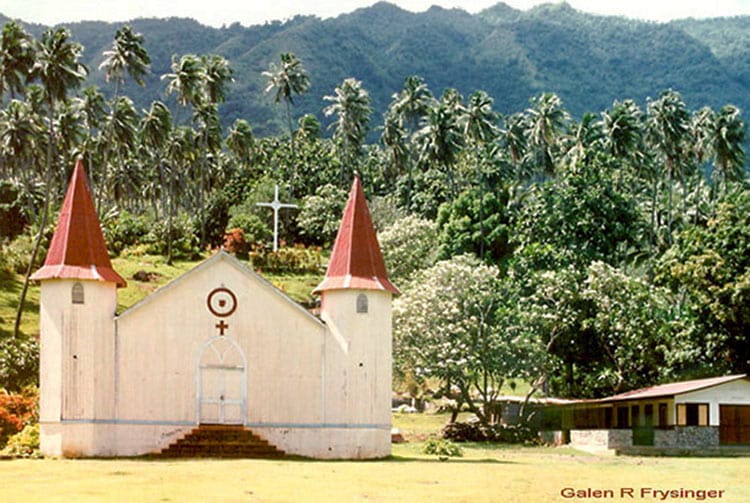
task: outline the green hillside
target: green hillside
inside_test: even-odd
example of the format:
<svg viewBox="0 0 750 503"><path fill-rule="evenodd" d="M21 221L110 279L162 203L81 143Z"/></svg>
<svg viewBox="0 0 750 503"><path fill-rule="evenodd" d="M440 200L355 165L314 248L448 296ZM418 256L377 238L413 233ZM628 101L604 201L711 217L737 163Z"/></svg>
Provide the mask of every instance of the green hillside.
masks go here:
<svg viewBox="0 0 750 503"><path fill-rule="evenodd" d="M152 71L143 90L128 82L122 92L132 97L141 109L155 99L164 99L165 84L159 78L169 70L172 55L217 53L229 59L235 71L235 81L221 110L224 125L239 117L248 119L257 134L264 135L283 131L283 110L262 92L266 81L260 74L283 50L295 53L304 63L313 85L295 104L295 114L313 113L322 118L323 99L346 77L356 77L370 93L376 111L382 112L407 75L419 74L437 94L448 85L466 94L482 88L495 98L497 108L506 114L527 108L529 97L548 91L557 93L574 116L607 108L614 99L632 98L641 104L668 88L678 89L691 109L733 103L744 109L750 108L750 17L679 21L665 24L585 14L565 4L547 4L522 12L501 3L474 16L458 9L432 8L418 15L384 2L332 19L300 16L288 21L246 27L236 24L215 30L188 19L133 19L133 29L144 34L146 47L152 59ZM109 93L113 92L98 67L104 50L108 49L118 24L99 22L69 24L75 39L86 47L84 60L92 74L91 81ZM27 30L38 35L45 27L27 24Z"/></svg>

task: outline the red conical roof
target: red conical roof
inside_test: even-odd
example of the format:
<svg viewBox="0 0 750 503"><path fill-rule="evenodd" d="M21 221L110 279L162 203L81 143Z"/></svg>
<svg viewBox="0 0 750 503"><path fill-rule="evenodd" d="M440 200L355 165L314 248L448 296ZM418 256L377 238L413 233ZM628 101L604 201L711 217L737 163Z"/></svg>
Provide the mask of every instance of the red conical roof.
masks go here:
<svg viewBox="0 0 750 503"><path fill-rule="evenodd" d="M124 287L127 283L112 267L93 202L90 193L82 160L78 159L61 210L57 226L44 265L31 278L35 280L56 279L73 279L96 280L116 283L118 287Z"/></svg>
<svg viewBox="0 0 750 503"><path fill-rule="evenodd" d="M370 216L360 179L356 175L351 189L328 266L325 278L312 293L318 293L328 290L347 289L386 290L398 295L399 291L389 280L374 228Z"/></svg>

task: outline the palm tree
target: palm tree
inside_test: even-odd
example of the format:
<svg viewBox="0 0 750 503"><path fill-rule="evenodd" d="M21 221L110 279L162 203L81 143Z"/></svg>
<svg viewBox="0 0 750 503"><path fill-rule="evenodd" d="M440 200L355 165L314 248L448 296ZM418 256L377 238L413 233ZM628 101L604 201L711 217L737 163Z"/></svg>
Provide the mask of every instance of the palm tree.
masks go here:
<svg viewBox="0 0 750 503"><path fill-rule="evenodd" d="M569 119L569 114L562 107L562 100L554 93L545 93L537 97L531 99L532 106L526 110L529 142L532 149L531 154L534 155L534 160L538 167L540 176L543 179L554 174L555 168L554 150L560 132L564 130L566 123Z"/></svg>
<svg viewBox="0 0 750 503"><path fill-rule="evenodd" d="M293 158L296 156L295 149L291 115L291 108L294 94L300 95L306 92L310 86L310 80L300 60L293 53L282 53L280 56L281 64L270 63L268 71L261 72L268 80L265 90L266 93L274 92L274 103L285 102L287 119Z"/></svg>
<svg viewBox="0 0 750 503"><path fill-rule="evenodd" d="M422 119L435 104L436 100L423 79L418 76L413 75L407 77L404 82L402 91L392 95L392 101L386 114L397 122L390 127L398 126L398 130L402 131L406 138L413 137L416 133ZM413 188L413 166L417 157L414 140L409 145L406 153L407 185L406 205L409 212L411 208L411 196ZM392 140L396 141L396 136L392 136Z"/></svg>
<svg viewBox="0 0 750 503"><path fill-rule="evenodd" d="M639 152L642 146L644 132L642 123L643 113L636 103L629 99L622 102L617 101L613 102L612 111L608 110L602 113L602 120L605 137L605 148L614 157L632 160Z"/></svg>
<svg viewBox="0 0 750 503"><path fill-rule="evenodd" d="M117 101L120 86L124 83L126 72L139 86L144 86L144 77L148 74L150 61L147 51L143 46L143 36L139 33L134 33L129 25L126 25L116 31L112 49L103 52L104 60L99 66L99 70L104 68L107 82L114 80L115 84L115 92L113 101Z"/></svg>
<svg viewBox="0 0 750 503"><path fill-rule="evenodd" d="M42 126L38 118L33 112L29 104L15 99L9 102L6 108L0 111L0 155L10 160L11 169L6 174L9 178L13 176L23 179L23 185L24 189L22 193L28 217L33 221L37 216L33 197L36 178L34 174L35 154L39 146L37 141L42 131Z"/></svg>
<svg viewBox="0 0 750 503"><path fill-rule="evenodd" d="M234 81L233 76L233 70L226 59L219 55L201 56L205 74L205 94L208 102L216 104L225 102L226 88L228 84Z"/></svg>
<svg viewBox="0 0 750 503"><path fill-rule="evenodd" d="M168 80L166 91L167 95L176 94L179 103L184 107L190 105L194 107L198 106L201 102L203 98L204 83L206 78L205 68L200 58L192 54L183 55L178 61L176 54L172 58L171 68L172 72L161 76L161 80Z"/></svg>
<svg viewBox="0 0 750 503"><path fill-rule="evenodd" d="M451 197L456 195L453 167L464 144L464 139L460 126L462 110L460 96L455 89L446 89L437 105L429 110L427 116L423 119L422 127L416 134L416 141L420 148L419 162L434 162L441 166L447 175Z"/></svg>
<svg viewBox="0 0 750 503"><path fill-rule="evenodd" d="M499 118L499 114L492 109L494 100L485 92L480 90L473 93L469 97L465 112L462 118L463 132L464 136L471 142L476 145L482 145L496 141L499 134L499 129L497 125Z"/></svg>
<svg viewBox="0 0 750 503"><path fill-rule="evenodd" d="M465 138L473 147L478 178L479 192L480 252L480 259L484 260L484 199L485 181L483 163L488 156L480 156L479 150L493 143L499 134L499 130L496 124L499 118L498 114L492 110L493 100L485 91L476 91L469 97L468 104L462 117L463 129L463 134Z"/></svg>
<svg viewBox="0 0 750 503"><path fill-rule="evenodd" d="M95 166L92 159L94 155L102 146L102 139L101 128L107 115L106 108L106 102L103 95L96 86L89 86L83 90L81 98L75 98L83 121L86 134L86 138L84 141L84 154L87 159L87 173L92 181L97 178ZM92 183L92 189L94 193L94 200L101 200L101 193L105 187L105 183L95 184Z"/></svg>
<svg viewBox="0 0 750 503"><path fill-rule="evenodd" d="M527 142L526 131L528 130L527 119L525 115L521 113L516 113L505 117L505 128L501 132L501 143L507 151L509 157L514 169L517 183L531 176L524 168L527 155Z"/></svg>
<svg viewBox="0 0 750 503"><path fill-rule="evenodd" d="M409 149L407 145L407 134L397 117L387 111L384 115L384 122L380 139L381 143L390 151L390 169L386 168L385 179L393 184L402 173L404 167L409 161Z"/></svg>
<svg viewBox="0 0 750 503"><path fill-rule="evenodd" d="M705 187L705 164L709 158L713 155L712 133L715 129L715 113L710 107L705 106L692 114L690 122L690 136L692 140L688 146L688 150L690 154L688 161L694 164L695 179L693 182L695 186L692 198L695 205L693 222L697 225L700 215L700 204L702 201L700 195L701 190Z"/></svg>
<svg viewBox="0 0 750 503"><path fill-rule="evenodd" d="M575 167L581 165L588 166L595 155L601 150L605 138L605 134L602 123L595 114L586 112L579 123L574 123L572 129L574 130L567 140L566 150L564 157L570 167Z"/></svg>
<svg viewBox="0 0 750 503"><path fill-rule="evenodd" d="M138 174L135 170L124 165L123 159L127 157L133 146L137 144L137 126L139 122L138 114L131 99L126 96L122 96L114 104L112 111L105 124L105 129L108 133L107 148L106 152L112 152L116 155L117 164L114 169L115 179L111 184L107 181L108 186L112 188L115 202L120 202L122 198L131 194L133 188L138 186L137 181Z"/></svg>
<svg viewBox="0 0 750 503"><path fill-rule="evenodd" d="M333 138L340 147L342 152L341 183L345 184L348 177L345 171L347 166L351 169L356 162L366 135L371 113L369 93L361 87L361 82L353 78L347 78L335 90L335 95L324 96L324 100L332 103L323 110L326 116L335 115L338 119L329 126L334 128Z"/></svg>
<svg viewBox="0 0 750 503"><path fill-rule="evenodd" d="M0 37L0 102L5 92L9 91L11 99L15 98L16 93L23 93L29 72L34 63L33 56L33 45L31 37L27 34L19 24L14 21L9 21L3 28Z"/></svg>
<svg viewBox="0 0 750 503"><path fill-rule="evenodd" d="M155 159L158 165L159 181L162 195L166 193L168 197L168 204L164 204L162 199L162 211L167 213L167 263L172 264L172 250L174 203L175 196L173 172L170 170L168 178L165 173L164 164L164 158L166 154L166 149L172 128L172 116L167 106L159 101L153 101L149 110L143 110L143 115L140 122L139 135L150 156Z"/></svg>
<svg viewBox="0 0 750 503"><path fill-rule="evenodd" d="M143 46L143 36L139 33L134 33L129 25L125 25L116 31L111 50L103 52L104 59L99 66L99 70L104 69L107 82L114 81L115 90L111 105L111 116L105 127L105 136L116 135L118 134L110 128L119 122L121 126L123 113L129 112L127 102L122 102L119 97L120 86L124 84L126 73L139 85L144 86L144 78L149 71L150 59L146 50ZM109 155L110 149L105 149L101 184L105 187L109 186ZM127 136L134 136L135 124L129 124ZM131 115L138 115L130 102ZM97 199L97 208L101 210L102 199ZM123 167L119 166L114 168L122 173ZM119 111L121 117L119 119L113 116ZM99 192L100 198L104 191ZM126 177L119 176L121 180Z"/></svg>
<svg viewBox="0 0 750 503"><path fill-rule="evenodd" d="M711 132L712 148L714 156L715 169L713 174L715 183L719 186L723 185L723 189L726 194L729 181L741 181L745 175L744 166L746 157L743 146L746 135L745 125L740 116L740 110L732 105L724 105L715 116L714 128Z"/></svg>
<svg viewBox="0 0 750 503"><path fill-rule="evenodd" d="M672 241L672 228L673 216L672 212L673 194L673 181L675 174L679 173L684 177L683 163L684 151L684 142L689 129L689 114L679 93L672 90L663 92L658 100L648 102L648 115L647 119L648 133L647 137L654 149L662 154L665 163L663 172L665 176L668 190L667 227L667 242L671 247Z"/></svg>
<svg viewBox="0 0 750 503"><path fill-rule="evenodd" d="M18 338L21 319L31 273L41 244L41 240L46 230L49 209L53 168L54 120L55 105L66 98L69 90L79 87L87 73L86 68L79 61L84 49L80 44L70 41L70 32L65 28L47 29L35 46L35 62L30 71L30 79L38 79L41 83L44 91L43 95L47 108L47 122L48 138L46 158L44 200L38 234L33 247L20 298L13 335Z"/></svg>
<svg viewBox="0 0 750 503"><path fill-rule="evenodd" d="M242 168L246 168L250 166L254 152L255 142L254 134L250 125L245 119L236 119L229 131L225 141L228 149L235 157Z"/></svg>

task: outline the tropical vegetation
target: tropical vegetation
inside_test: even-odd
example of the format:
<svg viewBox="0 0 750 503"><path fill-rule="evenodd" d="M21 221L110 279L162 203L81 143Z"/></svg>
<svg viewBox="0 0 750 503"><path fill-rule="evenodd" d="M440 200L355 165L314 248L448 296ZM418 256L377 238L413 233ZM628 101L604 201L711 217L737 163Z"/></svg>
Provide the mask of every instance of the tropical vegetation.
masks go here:
<svg viewBox="0 0 750 503"><path fill-rule="evenodd" d="M665 89L642 106L622 95L603 111L574 115L554 91L530 96L527 107L501 115L496 103L506 97L475 89L467 96L451 86L434 93L427 79L412 74L394 89L383 114L376 113L366 79L348 77L333 87L317 106L333 122L325 129L316 116L297 110L296 98L308 96L318 73L306 68L306 60L286 51L260 75L267 79L265 100L283 105L287 129L276 136L254 134L253 116L239 117L227 128L219 117L219 105L232 99L233 61L215 54L173 54L169 70L160 76L161 94L140 110L126 91L154 77L143 35L127 25L116 31L111 45L100 54L100 65L114 89L110 95L89 83L81 47L66 28L53 28L35 37L16 22L8 22L0 39L0 188L1 270L7 275L35 270L50 238L53 218L76 159L84 160L110 251L124 255L163 254L167 261L195 257L225 244L272 270L320 273L320 246L330 247L346 191L355 172L362 178L387 261L403 292L395 302L396 386L424 389L453 401L454 412L466 405L483 421L492 421L491 404L507 383L524 380L535 390L561 396L599 396L665 380L750 370L750 191L745 163L746 125L734 104L690 109L678 90ZM19 297L15 330L4 319L0 336L0 387L15 392L34 382L38 351L34 332L20 330L27 281ZM257 203L270 201L278 185L280 199L301 207L282 211L282 248L277 254L267 249L271 218Z"/></svg>

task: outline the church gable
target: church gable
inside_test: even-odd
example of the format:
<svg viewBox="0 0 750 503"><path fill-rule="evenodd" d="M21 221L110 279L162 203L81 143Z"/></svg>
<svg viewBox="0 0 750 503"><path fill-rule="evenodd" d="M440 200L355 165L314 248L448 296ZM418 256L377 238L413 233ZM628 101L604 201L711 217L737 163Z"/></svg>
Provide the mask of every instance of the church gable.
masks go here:
<svg viewBox="0 0 750 503"><path fill-rule="evenodd" d="M132 316L139 316L141 311L148 311L153 310L162 311L169 308L162 304L172 297L181 297L180 292L189 291L200 296L201 288L196 284L212 280L217 288L228 282L242 285L241 290L249 289L253 291L254 301L258 301L261 297L267 296L269 301L278 304L292 316L301 318L322 328L323 323L316 317L264 278L224 251L220 251L216 254L186 273L160 288L152 294L124 311L118 316L117 320L126 320ZM175 308L179 311L185 310L185 306Z"/></svg>

